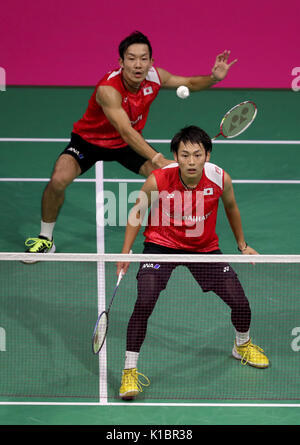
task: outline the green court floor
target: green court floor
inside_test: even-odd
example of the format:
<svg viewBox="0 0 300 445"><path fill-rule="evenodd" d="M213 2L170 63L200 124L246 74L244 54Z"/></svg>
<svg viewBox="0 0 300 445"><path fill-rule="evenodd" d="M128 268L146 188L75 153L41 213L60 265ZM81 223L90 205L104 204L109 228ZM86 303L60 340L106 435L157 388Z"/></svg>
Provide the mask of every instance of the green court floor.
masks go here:
<svg viewBox="0 0 300 445"><path fill-rule="evenodd" d="M262 371L242 366L230 357L232 334L227 308L213 295L198 297L199 292L184 269L176 271L151 320L149 340L144 345L143 371L153 377L152 391L145 391L138 400L143 406L128 405L88 406L79 403L97 402L99 390L98 363L90 349L90 330L97 312L97 287L95 264L77 264L67 265L41 263L34 266L1 263L2 284L0 326L23 340L16 344L7 336L6 351L0 351L2 374L0 386L0 424L36 425L41 424L123 425L146 424L170 425L241 424L300 424L299 412L300 387L296 376L300 354L290 349L292 329L299 324L299 271L295 265L280 268L257 265L254 273L250 265L240 266L239 273L253 298L255 339L272 355L272 368ZM224 168L232 177L248 243L262 254L300 254L298 242L300 142L297 119L299 99L297 93L285 90L215 90L192 94L188 100L180 101L173 92L162 91L152 108L144 135L157 149L170 157L168 141L179 128L188 124L200 125L213 137L218 131L220 119L230 107L249 98L258 105L258 115L252 126L238 139L241 143L215 143L211 161ZM23 252L26 237L38 235L40 220L40 199L55 160L66 144L74 121L81 117L93 89L87 88L64 88L10 87L0 95L1 120L0 135L1 162L0 167L1 206L2 210L0 252ZM97 253L95 167L70 186L54 233L58 253ZM135 271L134 265L122 291L125 296L112 315L112 329L107 346L109 361L108 390L109 402L116 402L125 345L126 325L134 303ZM117 224L131 207L130 196L140 188L142 178L129 172L115 162L103 165L103 189L116 197L116 218ZM236 246L221 205L217 226L222 252L236 255ZM105 226L105 253L119 253L123 239L124 226ZM106 288L109 297L113 284L114 264L107 267ZM189 320L189 328L178 335L176 322L182 316ZM189 305L181 312L184 284L189 291ZM143 238L140 233L133 253L141 253ZM13 402L42 402L48 405L9 405ZM185 391L177 387L179 380L187 380ZM189 406L194 403L213 403L217 406ZM263 407L255 406L266 403L287 405ZM169 312L169 294L175 303ZM162 322L160 313L168 313L168 318ZM67 402L73 405L52 405L52 403ZM160 366L154 366L153 356L159 360ZM162 406L151 406L152 401Z"/></svg>

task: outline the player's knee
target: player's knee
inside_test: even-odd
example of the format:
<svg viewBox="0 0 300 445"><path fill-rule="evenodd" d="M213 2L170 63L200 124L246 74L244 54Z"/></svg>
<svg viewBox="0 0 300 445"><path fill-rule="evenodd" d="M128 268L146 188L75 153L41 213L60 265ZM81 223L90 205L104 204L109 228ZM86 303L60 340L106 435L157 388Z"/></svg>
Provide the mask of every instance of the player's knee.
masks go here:
<svg viewBox="0 0 300 445"><path fill-rule="evenodd" d="M239 302L237 310L245 314L251 314L251 310L249 302L247 298L246 297L242 299Z"/></svg>
<svg viewBox="0 0 300 445"><path fill-rule="evenodd" d="M230 294L232 295L231 302L231 304L230 304L232 308L241 312L249 312L251 311L249 301L243 291L242 292L238 292Z"/></svg>
<svg viewBox="0 0 300 445"><path fill-rule="evenodd" d="M50 185L53 190L59 192L64 191L67 186L72 183L75 178L80 175L81 171L80 167L77 162L72 156L66 155L61 155L58 160L56 164L50 181Z"/></svg>
<svg viewBox="0 0 300 445"><path fill-rule="evenodd" d="M70 182L65 178L59 175L54 173L51 178L49 185L49 186L55 193L63 192L69 184Z"/></svg>
<svg viewBox="0 0 300 445"><path fill-rule="evenodd" d="M152 295L156 295L160 293L166 286L165 280L156 272L149 271L148 273L141 274L139 275L138 284L138 288L139 290L142 294L151 296Z"/></svg>

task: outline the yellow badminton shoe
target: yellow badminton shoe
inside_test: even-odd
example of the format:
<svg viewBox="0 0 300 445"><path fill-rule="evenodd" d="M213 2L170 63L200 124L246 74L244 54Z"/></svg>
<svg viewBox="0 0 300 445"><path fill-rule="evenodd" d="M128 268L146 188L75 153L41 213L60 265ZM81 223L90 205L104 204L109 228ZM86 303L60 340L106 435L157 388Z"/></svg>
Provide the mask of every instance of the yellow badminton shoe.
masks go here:
<svg viewBox="0 0 300 445"><path fill-rule="evenodd" d="M137 396L139 392L143 392L143 386L150 386L150 380L144 375L138 372L136 367L131 369L123 369L122 380L119 394L122 399L126 400L130 400ZM141 381L139 378L140 375L145 381Z"/></svg>
<svg viewBox="0 0 300 445"><path fill-rule="evenodd" d="M27 247L26 253L54 253L56 249L53 240L49 240L42 236L37 237L39 238L30 238L26 239L25 244L28 248ZM25 260L22 262L29 263L34 263L38 261L30 260Z"/></svg>
<svg viewBox="0 0 300 445"><path fill-rule="evenodd" d="M251 338L247 343L237 346L236 341L232 352L233 357L241 361L242 366L247 364L257 368L267 368L269 365L269 361L267 357L264 353L263 349L252 343Z"/></svg>

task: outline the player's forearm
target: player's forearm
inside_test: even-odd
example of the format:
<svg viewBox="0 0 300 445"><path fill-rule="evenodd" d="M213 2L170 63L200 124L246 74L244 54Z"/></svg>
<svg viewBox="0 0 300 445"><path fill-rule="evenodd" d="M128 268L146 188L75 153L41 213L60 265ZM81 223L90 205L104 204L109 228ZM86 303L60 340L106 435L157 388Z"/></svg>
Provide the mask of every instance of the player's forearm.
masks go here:
<svg viewBox="0 0 300 445"><path fill-rule="evenodd" d="M151 160L158 154L145 140L137 131L132 128L127 128L129 129L122 130L121 129L120 134L123 140L134 150L140 155L144 157L149 160Z"/></svg>
<svg viewBox="0 0 300 445"><path fill-rule="evenodd" d="M141 223L137 224L138 225L133 225L128 222L127 225L125 233L125 237L123 246L121 254L128 254L132 249L132 247L139 232L141 225Z"/></svg>
<svg viewBox="0 0 300 445"><path fill-rule="evenodd" d="M132 209L129 214L128 220L125 232L124 244L123 245L122 253L129 253L139 232L148 207L148 202L146 194L140 194L136 204Z"/></svg>
<svg viewBox="0 0 300 445"><path fill-rule="evenodd" d="M242 250L245 246L245 240L242 225L240 213L238 207L234 206L233 208L225 209L226 215L237 243L238 247Z"/></svg>
<svg viewBox="0 0 300 445"><path fill-rule="evenodd" d="M203 90L209 88L214 85L219 81L215 80L212 75L207 75L209 76L196 76L190 77L188 81L188 85L187 85L191 91L198 91Z"/></svg>

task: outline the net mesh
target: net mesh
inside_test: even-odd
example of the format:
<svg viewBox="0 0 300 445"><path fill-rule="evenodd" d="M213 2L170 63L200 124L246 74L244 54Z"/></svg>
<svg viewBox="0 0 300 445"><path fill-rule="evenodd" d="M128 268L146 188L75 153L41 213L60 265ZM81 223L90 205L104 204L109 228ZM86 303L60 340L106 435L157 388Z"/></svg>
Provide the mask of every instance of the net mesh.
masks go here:
<svg viewBox="0 0 300 445"><path fill-rule="evenodd" d="M223 256L222 263L229 258L251 306L251 323L250 332L253 342L263 348L270 361L268 369L258 369L241 363L231 356L235 334L231 318L231 309L215 292L203 290L181 257L165 255L159 259L157 255L131 255L129 270L120 285L110 312L107 339L99 356L92 354L92 335L98 315L109 303L116 281L116 255L64 255L55 254L39 255L42 261L32 265L23 264L24 255L0 254L1 305L0 318L0 353L1 365L0 396L2 400L14 398L37 398L79 401L119 400L119 390L125 357L128 324L137 299L138 287L136 278L141 259L150 272L141 279L152 293L150 280L163 264L177 263L148 320L147 332L139 354L138 369L150 379L151 383L138 397L139 401L202 400L300 400L299 371L300 337L300 257L262 257L253 265L250 258L243 256ZM190 256L183 259L190 266L200 262L210 264L212 260L207 257Z"/></svg>

